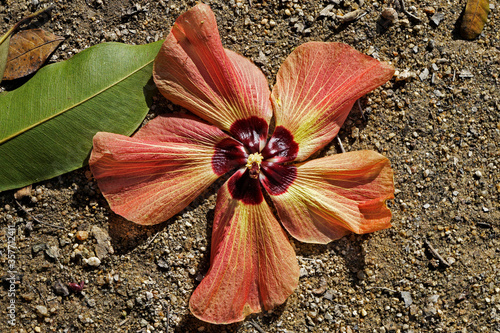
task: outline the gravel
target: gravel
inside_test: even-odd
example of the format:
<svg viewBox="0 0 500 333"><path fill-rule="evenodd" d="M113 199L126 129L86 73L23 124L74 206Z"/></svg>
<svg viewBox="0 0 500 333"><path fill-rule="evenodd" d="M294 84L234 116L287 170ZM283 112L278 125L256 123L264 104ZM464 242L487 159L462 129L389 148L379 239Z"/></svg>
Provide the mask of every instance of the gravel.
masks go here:
<svg viewBox="0 0 500 333"><path fill-rule="evenodd" d="M408 12L419 20L397 10L397 19L383 19L381 15L391 2L365 1L293 1L265 2L238 0L226 1L209 1L217 17L224 46L254 60L267 77L271 86L281 63L294 48L307 41L341 41L383 61L391 62L398 72L393 80L361 99L362 117L355 106L339 135L346 151L369 149L380 151L390 159L395 172L396 196L390 204L393 213L392 228L369 235L350 235L328 245L311 245L293 241L300 267L300 286L283 305L268 313L252 315L246 322L221 327L199 321L188 312L189 297L209 268L211 226L219 181L174 218L157 226L141 227L124 220L111 213L87 167L34 185L30 195L20 200L33 217L66 230L37 223L17 206L12 191L0 193L0 218L3 226L15 223L17 252L16 326L12 328L3 317L0 323L0 332L60 331L99 332L107 329L116 332L257 332L253 322L266 332L500 332L500 256L499 247L500 196L499 147L500 139L499 62L500 20L498 6L493 7L484 31L476 41L463 41L454 29L464 5L460 2L405 1ZM42 27L66 38L50 61L62 61L88 47L106 41L142 44L165 38L175 18L196 1L56 1L53 18ZM45 1L1 1L0 10L3 32L23 16L49 3ZM157 95L147 119L180 109ZM63 286L85 280L82 293L65 293ZM368 13L347 23L336 18L359 10ZM427 241L449 265L444 265L428 250ZM0 303L8 305L8 289L0 288ZM340 153L336 143L330 144L323 154ZM9 285L5 269L1 274L4 287ZM7 256L1 255L1 267L7 267ZM5 255L6 240L0 246ZM80 231L89 231L86 239ZM1 229L3 240L7 230Z"/></svg>

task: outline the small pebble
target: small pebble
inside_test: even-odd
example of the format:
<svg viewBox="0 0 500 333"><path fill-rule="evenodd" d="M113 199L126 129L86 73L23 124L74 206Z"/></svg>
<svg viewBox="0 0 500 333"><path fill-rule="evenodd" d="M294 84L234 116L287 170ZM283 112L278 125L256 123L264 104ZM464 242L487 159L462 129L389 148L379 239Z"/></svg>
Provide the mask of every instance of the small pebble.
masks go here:
<svg viewBox="0 0 500 333"><path fill-rule="evenodd" d="M91 257L85 260L86 264L93 267L97 267L99 266L101 262L99 258L95 257Z"/></svg>
<svg viewBox="0 0 500 333"><path fill-rule="evenodd" d="M90 307L94 307L96 306L96 302L93 298L91 299L87 299L87 305Z"/></svg>
<svg viewBox="0 0 500 333"><path fill-rule="evenodd" d="M413 301L411 295L411 293L407 291L402 291L401 293L401 297L403 300L405 304L405 307L408 307L412 305Z"/></svg>
<svg viewBox="0 0 500 333"><path fill-rule="evenodd" d="M429 75L429 71L426 67L419 75L419 78L423 81L427 79Z"/></svg>
<svg viewBox="0 0 500 333"><path fill-rule="evenodd" d="M435 25L436 26L438 26L444 18L445 17L443 13L439 12L440 13L436 13L430 18L431 20Z"/></svg>
<svg viewBox="0 0 500 333"><path fill-rule="evenodd" d="M424 13L429 14L427 15L431 15L435 14L435 8L430 6L425 7L423 9Z"/></svg>
<svg viewBox="0 0 500 333"><path fill-rule="evenodd" d="M334 294L332 290L327 290L325 294L323 296L324 298L330 300L330 302L333 298Z"/></svg>
<svg viewBox="0 0 500 333"><path fill-rule="evenodd" d="M169 265L168 264L165 260L161 259L160 258L157 262L157 266L162 269L165 270L169 269Z"/></svg>
<svg viewBox="0 0 500 333"><path fill-rule="evenodd" d="M43 250L47 249L47 244L43 243L38 243L40 244L36 244L32 246L32 252L35 254Z"/></svg>
<svg viewBox="0 0 500 333"><path fill-rule="evenodd" d="M435 48L436 44L435 40L431 39L428 41L427 48L431 51Z"/></svg>
<svg viewBox="0 0 500 333"><path fill-rule="evenodd" d="M437 303L438 299L439 299L439 295L434 294L436 295L432 295L427 298L427 300L428 302L433 304Z"/></svg>
<svg viewBox="0 0 500 333"><path fill-rule="evenodd" d="M331 11L334 9L334 5L330 4L331 5L328 5L320 11L319 15L320 17L329 16L334 16L335 14Z"/></svg>
<svg viewBox="0 0 500 333"><path fill-rule="evenodd" d="M40 317L44 317L48 316L48 310L45 306L41 305L37 305L35 308L36 312Z"/></svg>
<svg viewBox="0 0 500 333"><path fill-rule="evenodd" d="M89 235L88 231L82 230L78 231L77 230L75 237L80 241L85 241L87 239Z"/></svg>
<svg viewBox="0 0 500 333"><path fill-rule="evenodd" d="M61 296L67 296L69 295L69 291L67 287L59 280L57 280L53 285L53 289L55 294Z"/></svg>
<svg viewBox="0 0 500 333"><path fill-rule="evenodd" d="M408 19L403 19L399 21L400 25L403 27L409 27L410 25L410 23Z"/></svg>
<svg viewBox="0 0 500 333"><path fill-rule="evenodd" d="M382 12L381 14L383 18L392 23L396 22L398 19L398 15L397 11L393 8L385 8Z"/></svg>
<svg viewBox="0 0 500 333"><path fill-rule="evenodd" d="M59 248L56 246L51 246L45 250L45 253L48 258L49 259L53 260L57 260L59 258L60 254Z"/></svg>
<svg viewBox="0 0 500 333"><path fill-rule="evenodd" d="M104 38L105 36L106 41L116 41L118 38L117 34L115 32L111 32L109 33L105 33Z"/></svg>

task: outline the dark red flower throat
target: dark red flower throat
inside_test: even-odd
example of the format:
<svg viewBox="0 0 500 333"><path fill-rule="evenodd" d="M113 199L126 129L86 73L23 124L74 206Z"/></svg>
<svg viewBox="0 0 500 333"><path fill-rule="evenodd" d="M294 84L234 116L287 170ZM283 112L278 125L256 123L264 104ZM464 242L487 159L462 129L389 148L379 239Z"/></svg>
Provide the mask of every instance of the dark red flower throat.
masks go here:
<svg viewBox="0 0 500 333"><path fill-rule="evenodd" d="M284 193L293 182L296 177L297 171L295 166L284 164L292 161L296 158L299 147L290 132L282 126L276 127L272 136L267 141L268 125L264 119L257 117L253 117L236 121L231 127L230 132L234 138L224 139L215 146L215 153L212 159L212 167L215 173L219 176L235 168L239 168L228 182L228 188L232 197L246 204L259 204L264 200L259 181L270 195L277 195Z"/></svg>

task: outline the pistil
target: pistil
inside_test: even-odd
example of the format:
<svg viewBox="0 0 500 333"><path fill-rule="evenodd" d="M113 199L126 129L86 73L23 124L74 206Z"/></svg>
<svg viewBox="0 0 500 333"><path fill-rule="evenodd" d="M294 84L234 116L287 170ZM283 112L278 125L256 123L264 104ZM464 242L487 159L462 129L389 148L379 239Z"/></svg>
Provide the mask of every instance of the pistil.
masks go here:
<svg viewBox="0 0 500 333"><path fill-rule="evenodd" d="M248 156L248 160L247 161L246 166L249 170L249 174L251 178L256 179L258 178L260 171L260 165L263 159L263 156L259 153L253 153Z"/></svg>

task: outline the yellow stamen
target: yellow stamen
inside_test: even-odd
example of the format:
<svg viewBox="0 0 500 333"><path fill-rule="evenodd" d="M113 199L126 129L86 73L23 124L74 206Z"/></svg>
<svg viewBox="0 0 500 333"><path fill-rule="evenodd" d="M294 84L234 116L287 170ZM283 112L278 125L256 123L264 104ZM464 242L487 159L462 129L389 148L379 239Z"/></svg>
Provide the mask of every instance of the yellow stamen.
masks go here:
<svg viewBox="0 0 500 333"><path fill-rule="evenodd" d="M246 165L246 166L249 170L250 177L255 179L259 177L258 176L260 171L260 165L263 159L263 156L259 153L254 153L250 155L249 156Z"/></svg>
<svg viewBox="0 0 500 333"><path fill-rule="evenodd" d="M246 164L246 168L251 169L254 162L255 162L260 166L261 163L263 159L263 156L259 153L254 153L250 155L249 156Z"/></svg>

